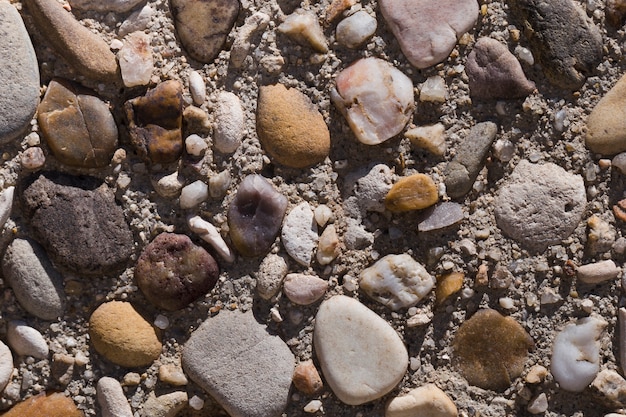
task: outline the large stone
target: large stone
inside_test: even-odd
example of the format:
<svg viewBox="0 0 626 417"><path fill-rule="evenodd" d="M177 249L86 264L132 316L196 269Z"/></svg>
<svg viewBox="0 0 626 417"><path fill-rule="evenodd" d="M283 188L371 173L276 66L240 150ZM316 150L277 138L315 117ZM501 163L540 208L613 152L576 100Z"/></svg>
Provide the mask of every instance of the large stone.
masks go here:
<svg viewBox="0 0 626 417"><path fill-rule="evenodd" d="M21 17L15 7L10 2L2 1L0 5L0 21L2 25L0 32L0 143L5 143L16 138L26 130L37 108L40 92L38 64L34 49Z"/></svg>
<svg viewBox="0 0 626 417"><path fill-rule="evenodd" d="M295 363L295 359L289 348L279 337L270 335L264 326L258 323L251 312L245 313L223 310L217 316L209 318L195 330L183 348L182 357L183 368L188 376L221 404L231 417L279 417L287 405Z"/></svg>
<svg viewBox="0 0 626 417"><path fill-rule="evenodd" d="M608 156L620 153L626 150L626 76L624 74L611 90L608 91L597 104L587 119L587 125L586 146L593 152Z"/></svg>

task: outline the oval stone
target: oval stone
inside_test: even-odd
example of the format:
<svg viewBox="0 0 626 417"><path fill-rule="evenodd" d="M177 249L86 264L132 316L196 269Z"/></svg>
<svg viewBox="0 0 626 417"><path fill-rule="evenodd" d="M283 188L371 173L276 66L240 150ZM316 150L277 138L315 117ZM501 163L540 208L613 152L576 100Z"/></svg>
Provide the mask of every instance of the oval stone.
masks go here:
<svg viewBox="0 0 626 417"><path fill-rule="evenodd" d="M297 305L309 305L317 301L323 297L328 287L328 281L315 276L296 273L286 275L283 286L283 290L288 299Z"/></svg>
<svg viewBox="0 0 626 417"><path fill-rule="evenodd" d="M32 417L36 416L57 417L84 417L84 413L78 409L73 400L62 393L57 392L48 394L42 393L31 397L15 405L7 412L3 414L3 417Z"/></svg>
<svg viewBox="0 0 626 417"><path fill-rule="evenodd" d="M608 156L617 154L626 150L626 74L605 94L592 111L587 120L587 125L586 146L593 152Z"/></svg>
<svg viewBox="0 0 626 417"><path fill-rule="evenodd" d="M438 190L433 180L428 175L422 174L415 174L401 179L392 186L385 199L385 205L388 210L398 212L423 209L434 205L438 200Z"/></svg>

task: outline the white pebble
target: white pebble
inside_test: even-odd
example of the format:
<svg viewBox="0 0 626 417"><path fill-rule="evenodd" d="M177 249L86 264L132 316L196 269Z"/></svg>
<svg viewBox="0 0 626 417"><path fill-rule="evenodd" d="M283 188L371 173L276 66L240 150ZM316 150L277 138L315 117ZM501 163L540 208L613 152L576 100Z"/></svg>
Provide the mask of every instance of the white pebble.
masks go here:
<svg viewBox="0 0 626 417"><path fill-rule="evenodd" d="M147 28L153 15L155 11L153 8L146 4L143 8L132 13L121 25L118 31L118 36L122 37L130 33L143 30Z"/></svg>
<svg viewBox="0 0 626 417"><path fill-rule="evenodd" d="M272 307L270 310L270 314L273 321L279 323L283 322L283 319L279 311L276 307Z"/></svg>
<svg viewBox="0 0 626 417"><path fill-rule="evenodd" d="M118 380L110 377L101 377L97 384L97 398L102 410L102 417L133 417L133 414L130 405L127 400L122 387Z"/></svg>
<svg viewBox="0 0 626 417"><path fill-rule="evenodd" d="M547 305L556 303L562 300L562 299L561 295L556 292L556 290L550 287L546 287L542 289L540 299L540 304L543 305Z"/></svg>
<svg viewBox="0 0 626 417"><path fill-rule="evenodd" d="M308 44L316 51L322 53L328 52L328 45L322 29L315 14L309 11L298 9L286 18L284 22L277 27L278 31L291 37L298 42Z"/></svg>
<svg viewBox="0 0 626 417"><path fill-rule="evenodd" d="M333 213L331 209L326 204L322 204L315 208L314 213L315 219L319 227L324 227L332 217Z"/></svg>
<svg viewBox="0 0 626 417"><path fill-rule="evenodd" d="M232 182L232 178L229 171L227 169L215 175L214 175L209 178L209 190L211 197L215 198L219 198L224 196L228 190Z"/></svg>
<svg viewBox="0 0 626 417"><path fill-rule="evenodd" d="M37 359L44 359L48 357L49 353L49 349L46 341L41 333L37 330L20 321L12 321L8 323L7 338L8 343L12 350L20 356L31 356Z"/></svg>
<svg viewBox="0 0 626 417"><path fill-rule="evenodd" d="M304 406L304 411L308 413L315 413L319 411L322 407L322 402L319 400L311 400L309 403Z"/></svg>
<svg viewBox="0 0 626 417"><path fill-rule="evenodd" d="M360 10L354 14L344 19L337 25L336 32L337 41L341 44L349 48L357 48L373 35L376 31L377 27L377 20L364 10Z"/></svg>
<svg viewBox="0 0 626 417"><path fill-rule="evenodd" d="M189 217L188 224L191 230L199 235L199 237L211 245L226 262L233 262L235 258L233 253L224 240L218 231L211 223L204 220L199 216Z"/></svg>
<svg viewBox="0 0 626 417"><path fill-rule="evenodd" d="M620 267L619 269L611 259L590 264L582 265L577 268L577 278L582 282L589 284L595 284L615 279L620 274Z"/></svg>
<svg viewBox="0 0 626 417"><path fill-rule="evenodd" d="M356 291L358 288L358 283L355 277L349 276L351 275L345 275L343 281L343 288L345 291L352 292Z"/></svg>
<svg viewBox="0 0 626 417"><path fill-rule="evenodd" d="M162 330L164 330L168 328L170 323L168 318L162 314L158 314L155 319L154 321L154 325L158 328Z"/></svg>
<svg viewBox="0 0 626 417"><path fill-rule="evenodd" d="M447 89L445 81L442 77L438 76L431 76L423 83L421 88L419 97L420 101L425 102L432 102L441 103L445 102L447 93Z"/></svg>
<svg viewBox="0 0 626 417"><path fill-rule="evenodd" d="M580 305L582 310L587 313L591 313L593 310L594 304L592 300L588 299L585 299L581 301Z"/></svg>
<svg viewBox="0 0 626 417"><path fill-rule="evenodd" d="M626 174L626 151L615 156L612 160L611 165L618 169L622 174Z"/></svg>
<svg viewBox="0 0 626 417"><path fill-rule="evenodd" d="M242 142L244 126L244 115L240 99L234 94L230 92L220 92L217 101L217 107L215 113L216 124L215 128L214 143L215 149L222 153L229 154L235 152Z"/></svg>
<svg viewBox="0 0 626 417"><path fill-rule="evenodd" d="M534 65L534 58L532 52L528 49L524 47L518 45L515 49L515 53L519 59L521 61L530 66Z"/></svg>
<svg viewBox="0 0 626 417"><path fill-rule="evenodd" d="M502 297L497 301L499 301L499 305L503 308L509 310L514 308L515 307L514 302L514 300L509 297Z"/></svg>
<svg viewBox="0 0 626 417"><path fill-rule="evenodd" d="M547 397L545 393L542 393L533 399L532 399L528 405L527 410L532 414L540 414L545 412L548 408L548 402Z"/></svg>
<svg viewBox="0 0 626 417"><path fill-rule="evenodd" d="M200 180L198 180L186 186L181 190L180 201L180 207L183 209L189 209L195 207L208 198L208 185Z"/></svg>
<svg viewBox="0 0 626 417"><path fill-rule="evenodd" d="M295 261L304 266L310 266L313 256L313 252L317 246L319 237L318 236L317 224L314 219L314 213L310 206L307 202L303 202L291 210L284 220L281 236L281 240L287 252Z"/></svg>
<svg viewBox="0 0 626 417"><path fill-rule="evenodd" d="M110 44L109 46L111 50L116 51L120 50L123 46L125 44L118 39L113 39Z"/></svg>
<svg viewBox="0 0 626 417"><path fill-rule="evenodd" d="M424 149L437 156L442 156L445 154L447 146L445 140L445 127L442 123L437 123L432 125L419 126L408 130L404 134L404 136L409 139L414 146Z"/></svg>
<svg viewBox="0 0 626 417"><path fill-rule="evenodd" d="M10 186L5 189L0 195L0 228L2 228L10 216L12 210L12 206L14 197L15 186Z"/></svg>
<svg viewBox="0 0 626 417"><path fill-rule="evenodd" d="M159 196L166 198L172 198L178 196L184 184L183 180L177 171L167 175L162 175L152 179L152 184L155 190Z"/></svg>
<svg viewBox="0 0 626 417"><path fill-rule="evenodd" d="M14 369L13 366L13 359L10 348L0 341L0 391L3 391L6 386L11 378Z"/></svg>
<svg viewBox="0 0 626 417"><path fill-rule="evenodd" d="M191 408L197 411L201 410L204 406L204 400L196 395L194 395L189 399L188 403Z"/></svg>
<svg viewBox="0 0 626 417"><path fill-rule="evenodd" d="M502 162L509 162L513 157L515 153L515 147L512 142L507 139L499 139L494 143L493 147L496 158Z"/></svg>
<svg viewBox="0 0 626 417"><path fill-rule="evenodd" d="M185 145L187 153L194 156L199 156L203 155L208 148L208 145L205 139L196 134L192 134L185 139Z"/></svg>
<svg viewBox="0 0 626 417"><path fill-rule="evenodd" d="M189 74L189 87L192 98L195 105L200 106L203 104L206 98L206 85L204 80L202 76L196 71L191 71Z"/></svg>

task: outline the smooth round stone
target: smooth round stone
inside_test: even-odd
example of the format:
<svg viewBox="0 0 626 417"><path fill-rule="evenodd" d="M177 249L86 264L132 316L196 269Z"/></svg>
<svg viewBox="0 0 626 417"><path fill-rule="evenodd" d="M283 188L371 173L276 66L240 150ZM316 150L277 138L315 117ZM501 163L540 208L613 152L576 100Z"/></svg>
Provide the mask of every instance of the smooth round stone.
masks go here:
<svg viewBox="0 0 626 417"><path fill-rule="evenodd" d="M458 413L457 409L453 401L439 388L434 384L428 384L414 389L404 395L393 398L387 405L385 411L385 417L410 417L414 416L441 417L457 417Z"/></svg>
<svg viewBox="0 0 626 417"><path fill-rule="evenodd" d="M0 341L0 390L4 391L4 389L10 380L14 369L13 364L13 358L10 348Z"/></svg>
<svg viewBox="0 0 626 417"><path fill-rule="evenodd" d="M204 181L198 180L182 188L179 202L182 209L189 209L193 208L197 206L208 198L209 192L208 186Z"/></svg>
<svg viewBox="0 0 626 417"><path fill-rule="evenodd" d="M117 147L118 139L118 131L117 126L107 104L98 98L95 93L69 81L60 79L56 79L51 81L44 97L38 108L38 122L44 137L56 158L64 164L77 167L88 168L102 167L108 165Z"/></svg>
<svg viewBox="0 0 626 417"><path fill-rule="evenodd" d="M273 161L291 168L304 168L322 162L330 153L330 134L322 115L309 98L295 88L287 89L282 83L260 87L258 100L256 126L258 136L264 149Z"/></svg>
<svg viewBox="0 0 626 417"><path fill-rule="evenodd" d="M359 405L379 398L394 389L402 379L408 367L408 354L402 339L388 323L375 313L356 300L345 296L337 295L323 302L320 306L315 320L314 339L314 348L326 381L336 396L345 403L351 405Z"/></svg>
<svg viewBox="0 0 626 417"><path fill-rule="evenodd" d="M364 10L361 10L344 19L337 25L336 32L336 38L339 43L349 48L357 48L373 35L376 31L377 27L377 23L376 18L372 16Z"/></svg>
<svg viewBox="0 0 626 417"><path fill-rule="evenodd" d="M132 417L133 415L132 410L121 385L118 380L110 377L103 377L98 380L97 387L97 396L98 402L102 411L102 417Z"/></svg>
<svg viewBox="0 0 626 417"><path fill-rule="evenodd" d="M144 249L137 262L135 269L135 276L138 286L149 301L157 307L171 311L182 309L190 303L209 292L215 285L219 276L218 265L212 256L203 248L194 244L188 236L179 234L167 233L161 233Z"/></svg>
<svg viewBox="0 0 626 417"><path fill-rule="evenodd" d="M608 156L617 154L626 150L626 74L605 94L592 111L587 120L587 125L586 146L593 152Z"/></svg>
<svg viewBox="0 0 626 417"><path fill-rule="evenodd" d="M329 285L327 281L316 276L295 273L286 275L283 286L283 291L289 300L298 305L309 305L314 303L323 297Z"/></svg>
<svg viewBox="0 0 626 417"><path fill-rule="evenodd" d="M7 330L7 340L12 350L20 356L31 356L36 359L46 359L49 354L49 349L46 341L41 333L36 329L27 325L21 321L10 321Z"/></svg>
<svg viewBox="0 0 626 417"><path fill-rule="evenodd" d="M78 409L73 400L62 393L53 393L49 394L41 393L25 400L15 405L4 414L3 417L38 417L42 416L49 417L84 417L84 413Z"/></svg>
<svg viewBox="0 0 626 417"><path fill-rule="evenodd" d="M398 182L393 185L385 198L385 205L388 210L396 212L400 212L423 209L434 205L438 200L438 192L437 187L430 176L423 174L415 174L410 176L401 178Z"/></svg>
<svg viewBox="0 0 626 417"><path fill-rule="evenodd" d="M89 334L93 345L96 351L115 364L128 368L148 366L160 356L162 347L157 329L141 316L129 302L112 301L100 305L92 314L89 321Z"/></svg>
<svg viewBox="0 0 626 417"><path fill-rule="evenodd" d="M190 71L188 85L189 83L189 90L193 101L195 105L200 106L203 104L206 98L206 84L202 76L196 71Z"/></svg>
<svg viewBox="0 0 626 417"><path fill-rule="evenodd" d="M306 266L310 266L313 256L313 252L317 246L318 240L318 229L317 224L314 219L314 213L310 206L307 202L303 202L291 210L285 219L281 234L281 240L288 254L301 265Z"/></svg>
<svg viewBox="0 0 626 417"><path fill-rule="evenodd" d="M27 30L19 13L11 2L1 1L0 6L0 22L2 22L2 36L0 36L0 143L6 143L16 138L27 129L39 103L40 89L40 79L37 58Z"/></svg>

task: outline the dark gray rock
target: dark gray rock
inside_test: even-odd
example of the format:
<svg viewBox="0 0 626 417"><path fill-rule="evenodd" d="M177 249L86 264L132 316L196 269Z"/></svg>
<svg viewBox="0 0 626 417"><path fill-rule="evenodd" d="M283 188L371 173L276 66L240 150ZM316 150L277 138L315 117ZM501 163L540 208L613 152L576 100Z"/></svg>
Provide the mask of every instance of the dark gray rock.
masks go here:
<svg viewBox="0 0 626 417"><path fill-rule="evenodd" d="M428 209L427 209L423 219L418 225L418 232L427 232L444 229L459 224L464 219L464 215L462 207L460 204L453 202L442 202Z"/></svg>

